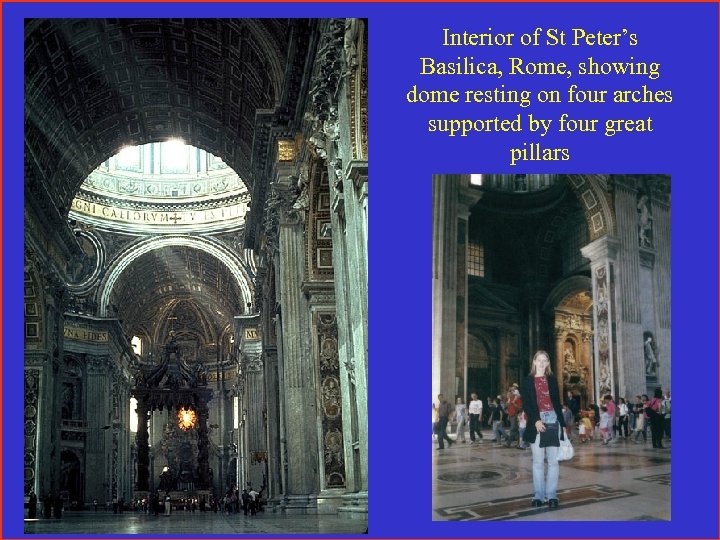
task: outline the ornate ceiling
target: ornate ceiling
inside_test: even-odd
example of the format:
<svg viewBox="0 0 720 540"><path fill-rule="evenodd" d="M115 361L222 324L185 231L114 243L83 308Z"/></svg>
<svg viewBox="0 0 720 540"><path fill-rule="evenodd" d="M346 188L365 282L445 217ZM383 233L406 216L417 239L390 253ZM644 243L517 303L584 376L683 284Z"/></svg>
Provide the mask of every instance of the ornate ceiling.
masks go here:
<svg viewBox="0 0 720 540"><path fill-rule="evenodd" d="M124 146L145 144L176 138L216 155L236 171L250 187L253 183L257 166L253 161L256 131L256 113L276 110L285 94L296 95L287 88L286 69L297 46L290 47L290 38L299 39L293 29L308 24L306 20L261 19L33 19L26 22L25 57L25 164L26 186L36 198L43 194L65 217L79 185L94 169Z"/></svg>
<svg viewBox="0 0 720 540"><path fill-rule="evenodd" d="M316 22L306 19L29 19L25 26L25 197L34 219L33 226L43 225L47 235L74 233L78 247L76 254L66 254L71 291L78 312L120 318L127 333L163 341L171 328L183 339L207 348L219 342L235 315L246 313L252 297L252 264L244 259L240 244L250 189L262 183L275 126L292 131L302 115L308 55ZM220 160L238 174L243 185L228 190L209 179L185 185L199 189L180 202L163 178L137 178L145 189L169 187L169 196L152 200L127 192L133 184L114 177L107 186L81 191L81 184L102 164L109 166L109 160L125 147L165 142L174 138L218 158L203 165L211 177ZM157 243L118 267L118 256L130 247L171 236L177 240ZM223 198L225 207L238 210L232 219L217 226L217 201ZM150 222L161 214L167 228L153 228ZM200 232L191 221L216 224ZM151 205L165 206L153 217ZM73 204L81 194L82 206Z"/></svg>
<svg viewBox="0 0 720 540"><path fill-rule="evenodd" d="M169 331L174 330L179 334L197 336L200 343L212 343L218 339L217 333L227 328L233 316L246 312L244 296L226 263L200 249L184 246L169 246L148 252L135 260L120 276L113 288L110 298L118 317L129 323L129 330L135 334L145 336L163 343Z"/></svg>

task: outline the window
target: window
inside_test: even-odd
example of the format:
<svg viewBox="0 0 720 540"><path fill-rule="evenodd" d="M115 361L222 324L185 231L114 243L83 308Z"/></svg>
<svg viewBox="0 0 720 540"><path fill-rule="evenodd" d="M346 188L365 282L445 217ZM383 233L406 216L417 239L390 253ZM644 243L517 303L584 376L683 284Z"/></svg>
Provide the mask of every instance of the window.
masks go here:
<svg viewBox="0 0 720 540"><path fill-rule="evenodd" d="M239 397L234 395L233 400L233 427L234 429L238 429L239 425Z"/></svg>
<svg viewBox="0 0 720 540"><path fill-rule="evenodd" d="M142 340L141 338L137 336L133 336L131 343L133 350L133 351L136 355L141 356L142 354Z"/></svg>
<svg viewBox="0 0 720 540"><path fill-rule="evenodd" d="M473 185L482 186L483 182L483 175L481 174L471 174L470 177L470 184Z"/></svg>
<svg viewBox="0 0 720 540"><path fill-rule="evenodd" d="M161 144L160 150L161 156L161 171L164 173L182 173L189 172L189 155L190 147L186 146L181 140L171 140Z"/></svg>
<svg viewBox="0 0 720 540"><path fill-rule="evenodd" d="M136 434L138 427L138 418L136 410L137 408L137 402L136 398L130 397L130 416L129 414L130 421L130 431Z"/></svg>
<svg viewBox="0 0 720 540"><path fill-rule="evenodd" d="M467 259L467 267L468 275L483 277L485 276L484 267L484 246L478 242L471 242L468 244Z"/></svg>

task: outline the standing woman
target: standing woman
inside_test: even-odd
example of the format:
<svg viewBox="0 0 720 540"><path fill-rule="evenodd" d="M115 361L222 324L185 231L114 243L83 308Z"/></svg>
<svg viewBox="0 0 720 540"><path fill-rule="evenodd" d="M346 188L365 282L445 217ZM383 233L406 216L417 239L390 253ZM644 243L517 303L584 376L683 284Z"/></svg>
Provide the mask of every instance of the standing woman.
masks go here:
<svg viewBox="0 0 720 540"><path fill-rule="evenodd" d="M653 447L656 448L663 449L662 441L664 428L664 417L661 413L661 407L663 396L661 387L655 389L653 399L645 403L645 410L650 421L650 425Z"/></svg>
<svg viewBox="0 0 720 540"><path fill-rule="evenodd" d="M522 381L521 394L525 411L528 417L524 440L531 445L533 462L533 477L534 495L531 503L533 507L541 507L546 499L550 508L558 507L557 489L559 476L558 451L560 438L564 438L563 434L565 425L560 401L558 383L551 371L548 352L539 349L533 357L529 376ZM545 471L545 458L548 463L546 476Z"/></svg>
<svg viewBox="0 0 720 540"><path fill-rule="evenodd" d="M467 411L466 406L462 397L457 397L456 402L455 413L455 417L457 425L456 430L456 442L461 441L462 443L466 443L465 431L465 427L467 423Z"/></svg>

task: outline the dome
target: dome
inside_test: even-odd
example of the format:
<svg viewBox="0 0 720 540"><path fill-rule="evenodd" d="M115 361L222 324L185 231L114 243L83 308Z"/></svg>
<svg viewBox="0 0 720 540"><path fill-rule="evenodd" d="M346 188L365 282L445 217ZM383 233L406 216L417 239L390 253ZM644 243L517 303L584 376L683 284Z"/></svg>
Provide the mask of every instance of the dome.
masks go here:
<svg viewBox="0 0 720 540"><path fill-rule="evenodd" d="M234 229L243 225L249 202L249 193L242 179L219 158L203 150L176 140L124 148L103 163L86 178L72 203L69 219L96 226L140 233L169 231L176 232L214 232Z"/></svg>

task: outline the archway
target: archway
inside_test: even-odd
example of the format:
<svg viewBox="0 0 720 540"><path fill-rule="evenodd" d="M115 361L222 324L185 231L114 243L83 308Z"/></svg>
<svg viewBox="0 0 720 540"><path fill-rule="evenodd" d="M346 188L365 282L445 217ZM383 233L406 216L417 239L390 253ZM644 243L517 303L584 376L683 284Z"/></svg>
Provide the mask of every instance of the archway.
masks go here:
<svg viewBox="0 0 720 540"><path fill-rule="evenodd" d="M581 407L585 407L596 398L594 394L594 363L592 343L593 323L591 284L591 279L584 276L573 276L562 281L550 292L544 306L544 310L550 318L554 332L554 357L561 393L565 397L569 391L578 399Z"/></svg>
<svg viewBox="0 0 720 540"><path fill-rule="evenodd" d="M81 462L79 456L73 451L64 449L61 453L61 465L60 494L70 508L76 508L81 505L84 499Z"/></svg>

